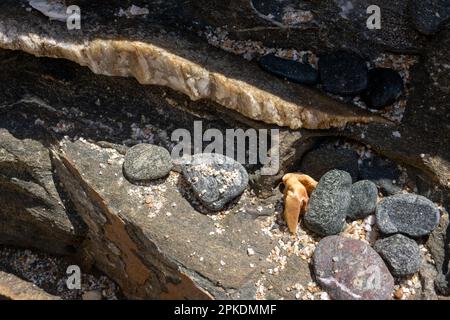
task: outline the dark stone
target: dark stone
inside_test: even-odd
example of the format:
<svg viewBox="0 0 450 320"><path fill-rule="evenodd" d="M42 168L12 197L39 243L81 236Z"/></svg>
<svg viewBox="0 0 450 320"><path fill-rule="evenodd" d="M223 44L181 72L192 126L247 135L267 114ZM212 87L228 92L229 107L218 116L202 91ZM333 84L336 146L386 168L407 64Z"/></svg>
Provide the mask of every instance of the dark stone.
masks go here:
<svg viewBox="0 0 450 320"><path fill-rule="evenodd" d="M270 55L263 56L259 61L261 67L265 70L269 72L293 82L303 84L309 85L313 85L317 84L318 80L318 74L317 70L307 63L303 63L291 60L280 58L272 54L268 54Z"/></svg>
<svg viewBox="0 0 450 320"><path fill-rule="evenodd" d="M132 182L146 182L167 176L172 168L171 157L169 152L164 148L155 145L145 144L138 144L129 149L126 154L123 166L123 171L126 178Z"/></svg>
<svg viewBox="0 0 450 320"><path fill-rule="evenodd" d="M341 232L344 226L346 216L350 203L351 197L350 195L352 183L350 175L346 172L338 170L332 170L325 174L320 180L316 188L313 192L310 199L309 205L306 212L304 220L307 227L318 234L323 236L337 234Z"/></svg>
<svg viewBox="0 0 450 320"><path fill-rule="evenodd" d="M206 207L211 210L216 211L222 210L226 204L241 194L247 186L249 179L248 175L244 167L236 161L228 157L218 154L197 154L193 156L191 161L183 167L183 174L187 181L191 187L194 194L201 202Z"/></svg>
<svg viewBox="0 0 450 320"><path fill-rule="evenodd" d="M413 240L401 234L397 234L377 241L374 246L375 251L377 251L386 263L394 276L404 276L413 274L419 271L421 264L421 256L418 244Z"/></svg>
<svg viewBox="0 0 450 320"><path fill-rule="evenodd" d="M348 212L346 216L354 220L358 219L362 219L366 217L375 212L376 206L377 204L378 190L376 186L373 182L366 180L359 181L352 185L351 192L351 199L350 206Z"/></svg>
<svg viewBox="0 0 450 320"><path fill-rule="evenodd" d="M314 271L318 282L321 286L330 296L333 300L383 300L390 299L394 286L394 280L385 264L379 255L367 244L361 241L337 236L332 236L324 238L320 241L314 253L313 259Z"/></svg>
<svg viewBox="0 0 450 320"><path fill-rule="evenodd" d="M367 91L364 94L364 100L370 108L379 110L394 103L401 95L404 89L404 85L403 80L396 70L385 68L376 68L369 71L369 79Z"/></svg>
<svg viewBox="0 0 450 320"><path fill-rule="evenodd" d="M400 171L394 163L383 159L379 157L375 157L372 159L364 159L360 167L360 173L359 175L360 179L364 179L369 180L375 183L380 190L384 195L393 195L397 193L401 192L401 188L393 183L393 181L399 181L400 177Z"/></svg>
<svg viewBox="0 0 450 320"><path fill-rule="evenodd" d="M352 181L356 181L358 176L358 154L353 150L331 146L325 146L309 152L303 157L300 166L301 173L302 172L309 175L315 179L318 180L327 172L334 169L342 170L347 172L352 176Z"/></svg>
<svg viewBox="0 0 450 320"><path fill-rule="evenodd" d="M435 204L423 196L412 194L400 194L385 198L379 203L376 210L377 224L381 232L386 234L403 233L413 237L418 237L430 234L438 225L440 217L439 210Z"/></svg>
<svg viewBox="0 0 450 320"><path fill-rule="evenodd" d="M356 95L366 89L368 84L368 69L365 61L358 54L346 51L338 51L321 57L320 58L318 64L321 82L324 90L334 94L343 95Z"/></svg>
<svg viewBox="0 0 450 320"><path fill-rule="evenodd" d="M437 32L449 21L450 17L450 0L410 0L409 7L410 16L413 24L416 29L420 32L426 35L431 35Z"/></svg>

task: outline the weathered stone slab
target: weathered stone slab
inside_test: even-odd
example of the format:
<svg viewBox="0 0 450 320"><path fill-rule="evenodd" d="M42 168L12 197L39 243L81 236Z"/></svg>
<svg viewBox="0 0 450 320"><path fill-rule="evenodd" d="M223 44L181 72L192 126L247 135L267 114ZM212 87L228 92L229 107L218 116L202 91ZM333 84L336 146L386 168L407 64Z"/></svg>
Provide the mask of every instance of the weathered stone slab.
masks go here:
<svg viewBox="0 0 450 320"><path fill-rule="evenodd" d="M17 276L0 271L0 300L60 300L60 298L56 296L52 295L37 287L31 283L21 279Z"/></svg>
<svg viewBox="0 0 450 320"><path fill-rule="evenodd" d="M135 19L132 29L127 28L127 19L109 19L116 14L115 8L107 7L100 12L84 12L83 27L80 31L74 30L68 31L65 23L52 21L37 11L26 12L17 1L7 1L0 3L0 48L22 50L33 55L67 59L88 67L95 73L113 76L135 77L141 84L148 84L166 86L187 95L193 100L208 99L252 119L295 129L301 128L322 129L333 127L343 127L346 123L388 122L382 118L360 109L352 107L332 99L315 90L299 85L289 84L259 69L256 63L250 63L244 59L214 48L199 39L167 27L155 24L140 23Z"/></svg>
<svg viewBox="0 0 450 320"><path fill-rule="evenodd" d="M57 183L53 177L51 160L49 152L40 142L29 139L18 140L5 129L0 129L0 243L10 245L36 248L53 253L63 254L74 253L78 244L83 240L84 227L80 219L68 210L61 197L57 188Z"/></svg>
<svg viewBox="0 0 450 320"><path fill-rule="evenodd" d="M263 235L258 222L253 216L240 211L226 216L222 221L217 221L194 210L185 195L178 174L172 174L165 183L161 182L147 187L131 185L121 174L123 157L114 150L101 148L89 143L80 141L73 143L67 141L62 143L57 162L57 170L78 211L89 226L89 233L85 251L100 269L117 281L128 297L150 298L199 299L234 297L241 288L254 287L260 271L266 264L265 258L271 251L271 239ZM247 251L248 246L259 254L248 256ZM246 204L242 202L235 210Z"/></svg>

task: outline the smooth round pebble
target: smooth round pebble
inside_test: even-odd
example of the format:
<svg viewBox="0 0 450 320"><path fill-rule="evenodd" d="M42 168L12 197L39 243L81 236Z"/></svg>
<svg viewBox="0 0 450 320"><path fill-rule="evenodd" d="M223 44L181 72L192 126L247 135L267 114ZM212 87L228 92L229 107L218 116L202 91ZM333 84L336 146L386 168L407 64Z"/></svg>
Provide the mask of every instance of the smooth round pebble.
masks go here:
<svg viewBox="0 0 450 320"><path fill-rule="evenodd" d="M403 80L399 74L399 73L392 69L384 68L376 68L369 71L369 78L368 87L363 96L364 100L371 109L381 109L392 104L400 97L403 92L404 88Z"/></svg>
<svg viewBox="0 0 450 320"><path fill-rule="evenodd" d="M171 157L169 152L165 148L149 144L138 144L129 149L126 154L123 165L123 171L126 178L132 182L147 182L153 180L162 178L168 175L172 168Z"/></svg>
<svg viewBox="0 0 450 320"><path fill-rule="evenodd" d="M400 194L388 197L380 201L377 207L376 212L377 225L382 233L387 234L401 233L414 237L421 237L429 234L438 226L440 218L439 210L433 202L422 196L414 194Z"/></svg>
<svg viewBox="0 0 450 320"><path fill-rule="evenodd" d="M292 60L283 59L272 54L268 54L270 55L263 56L259 61L260 66L265 70L276 75L280 77L285 78L290 81L297 83L309 85L313 85L317 84L318 80L318 74L317 70L307 63L303 63Z"/></svg>
<svg viewBox="0 0 450 320"><path fill-rule="evenodd" d="M225 205L241 194L247 186L249 179L248 174L243 166L238 162L228 157L218 154L205 153L203 154L195 154L189 163L183 166L183 175L190 186L194 194L205 207L213 211L219 211L223 209Z"/></svg>
<svg viewBox="0 0 450 320"><path fill-rule="evenodd" d="M346 214L349 208L351 197L350 195L352 183L351 177L347 172L338 170L332 170L325 174L320 180L315 190L312 192L307 210L304 219L306 227L320 235L324 236L337 234L341 232L345 223Z"/></svg>
<svg viewBox="0 0 450 320"><path fill-rule="evenodd" d="M354 220L363 219L375 212L377 203L378 191L377 186L372 182L367 180L359 181L352 185L351 192L351 198L350 205L349 209L346 216Z"/></svg>
<svg viewBox="0 0 450 320"><path fill-rule="evenodd" d="M356 95L366 89L368 84L368 69L365 60L355 53L342 50L325 55L320 58L318 63L320 78L324 90L331 93L344 96L349 95Z"/></svg>
<svg viewBox="0 0 450 320"><path fill-rule="evenodd" d="M321 287L327 292L332 299L337 300L384 300L389 299L394 287L394 279L382 259L369 245L362 241L338 236L330 236L321 240L317 246L313 256L313 267L316 278Z"/></svg>
<svg viewBox="0 0 450 320"><path fill-rule="evenodd" d="M397 234L387 238L379 240L374 244L374 248L380 255L386 263L394 276L404 276L413 274L420 270L421 260L420 249L417 243L413 240L401 234Z"/></svg>

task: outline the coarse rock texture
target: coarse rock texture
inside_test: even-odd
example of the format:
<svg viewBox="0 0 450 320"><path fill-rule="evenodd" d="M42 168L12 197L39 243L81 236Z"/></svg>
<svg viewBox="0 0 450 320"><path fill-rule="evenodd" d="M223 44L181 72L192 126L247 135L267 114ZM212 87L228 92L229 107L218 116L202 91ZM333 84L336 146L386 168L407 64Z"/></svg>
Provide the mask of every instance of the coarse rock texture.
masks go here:
<svg viewBox="0 0 450 320"><path fill-rule="evenodd" d="M59 300L59 297L49 294L43 290L35 286L31 283L21 279L17 276L0 271L0 300Z"/></svg>
<svg viewBox="0 0 450 320"><path fill-rule="evenodd" d="M402 233L414 237L421 237L429 234L438 226L440 218L440 212L436 205L428 199L422 196L414 194L399 194L382 199L378 205L376 211L377 224L381 232L387 234Z"/></svg>
<svg viewBox="0 0 450 320"><path fill-rule="evenodd" d="M338 236L329 236L320 241L313 256L314 270L316 278L319 283L328 293L332 299L339 300L386 300L391 298L391 294L394 288L394 279L381 258L369 245L364 242Z"/></svg>
<svg viewBox="0 0 450 320"><path fill-rule="evenodd" d="M170 153L165 149L156 145L144 144L138 144L129 149L126 154L123 166L123 171L126 178L133 182L147 182L165 177L170 173L172 166Z"/></svg>
<svg viewBox="0 0 450 320"><path fill-rule="evenodd" d="M13 275L33 285L34 288L45 292L62 300L80 300L84 294L91 291L100 291L103 300L116 300L124 297L119 288L114 282L96 269L83 263L83 257L54 255L35 250L4 246L0 246L0 271ZM70 275L74 275L73 270L68 275L68 268L75 265L80 267L80 285L79 289L69 288L67 284Z"/></svg>
<svg viewBox="0 0 450 320"><path fill-rule="evenodd" d="M218 154L205 153L192 156L188 163L183 166L183 174L192 191L204 206L211 210L216 211L222 210L228 203L243 193L247 186L249 181L248 174L243 166L238 162L228 157Z"/></svg>
<svg viewBox="0 0 450 320"><path fill-rule="evenodd" d="M404 276L411 275L419 271L421 264L421 253L418 244L413 240L400 234L397 234L384 239L379 240L375 243L374 248L380 255L386 263L394 276Z"/></svg>
<svg viewBox="0 0 450 320"><path fill-rule="evenodd" d="M82 241L85 232L83 223L71 210L69 203L62 201L64 196L58 185L58 180L54 178L51 158L48 150L40 142L29 139L20 139L15 137L5 129L0 129L0 240L0 244L6 244L24 247L36 248L54 253L63 254L74 253L75 249Z"/></svg>
<svg viewBox="0 0 450 320"><path fill-rule="evenodd" d="M193 299L232 298L248 287L254 288L258 275L255 271L265 267L267 263L264 259L260 259L264 252L268 255L271 249L269 238L264 237L251 215L240 212L228 216L218 224L208 216L197 213L183 196L178 174L173 174L164 185L145 187L134 186L120 175L123 157L113 149L102 149L95 145L81 141L74 142L64 141L57 152L57 170L78 211L89 226L88 241L84 251L100 269L117 281L128 297L175 299ZM98 168L101 163L106 163L112 159L100 176ZM248 246L260 255L248 256L247 251Z"/></svg>
<svg viewBox="0 0 450 320"><path fill-rule="evenodd" d="M434 283L438 292L445 295L450 294L450 268L449 270L450 262L450 230L449 217L448 213L444 213L441 218L439 225L431 234L426 243L426 245L432 255L435 265L436 270L437 270Z"/></svg>
<svg viewBox="0 0 450 320"><path fill-rule="evenodd" d="M243 59L213 48L195 37L160 25L135 22L132 29L126 28L126 18L117 19L117 23L109 18L115 14L114 8L106 7L102 11L92 12L85 8L82 31L69 31L64 23L52 21L35 11L28 12L20 6L20 2L8 0L0 4L0 48L22 50L33 55L67 59L88 67L95 73L113 76L135 77L139 83L166 86L187 95L193 100L208 99L252 119L295 129L301 128L324 129L335 127L343 127L346 123L357 122L366 123L374 121L387 122L383 119L360 109L356 109L325 96L314 90L298 85L288 84L260 70L256 64L250 64Z"/></svg>
<svg viewBox="0 0 450 320"><path fill-rule="evenodd" d="M366 180L362 180L353 184L351 188L351 199L349 208L347 214L348 217L355 220L365 218L371 214L374 213L376 208L378 195L378 190L376 186L373 182Z"/></svg>
<svg viewBox="0 0 450 320"><path fill-rule="evenodd" d="M338 170L332 170L325 174L319 181L318 185L311 195L309 204L304 219L305 225L311 230L323 236L337 234L341 232L344 226L345 220L351 200L351 189L352 183L350 175L347 172Z"/></svg>

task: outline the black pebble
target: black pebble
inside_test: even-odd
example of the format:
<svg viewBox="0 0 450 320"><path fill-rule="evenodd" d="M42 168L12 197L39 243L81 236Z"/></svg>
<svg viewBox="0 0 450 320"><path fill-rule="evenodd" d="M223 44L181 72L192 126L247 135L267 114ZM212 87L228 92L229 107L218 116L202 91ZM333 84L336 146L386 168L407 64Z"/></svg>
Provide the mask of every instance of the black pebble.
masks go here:
<svg viewBox="0 0 450 320"><path fill-rule="evenodd" d="M341 95L356 95L367 88L368 80L368 69L366 63L362 57L355 53L341 50L322 56L319 61L318 65L319 67L320 79L323 85L324 90L331 93Z"/></svg>
<svg viewBox="0 0 450 320"><path fill-rule="evenodd" d="M270 54L262 57L259 61L260 65L263 69L280 77L286 78L288 80L297 83L309 85L313 85L317 84L318 80L318 74L317 70L310 65L306 63L301 63L296 61L280 58L272 54Z"/></svg>
<svg viewBox="0 0 450 320"><path fill-rule="evenodd" d="M364 100L370 108L379 110L395 102L401 95L404 89L403 81L400 75L394 70L386 68L376 68L369 71L369 81L367 90L364 95Z"/></svg>

